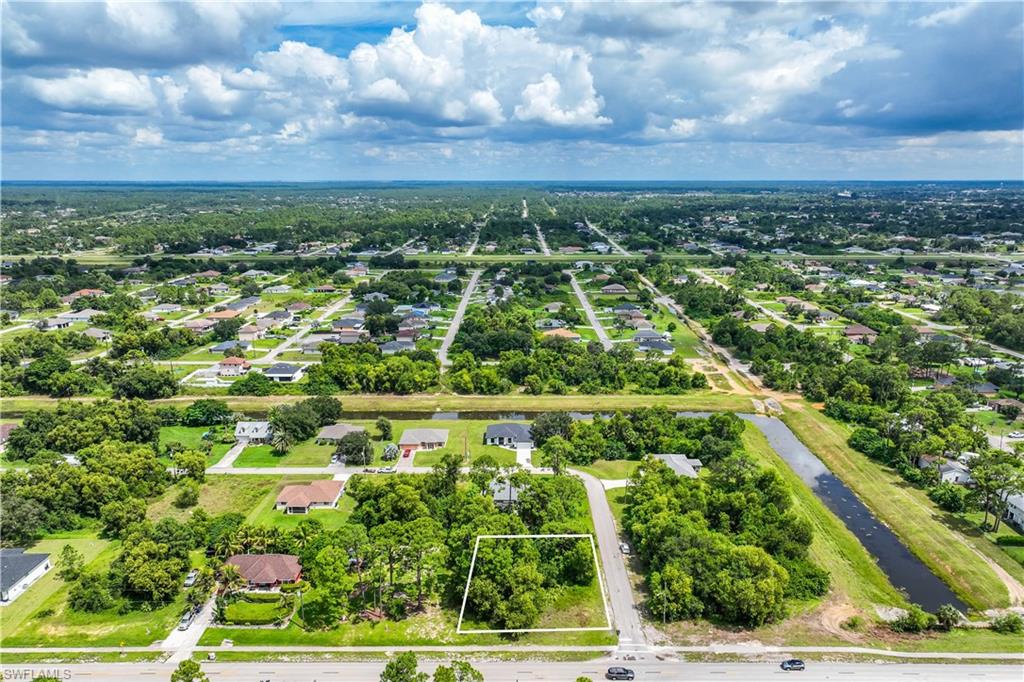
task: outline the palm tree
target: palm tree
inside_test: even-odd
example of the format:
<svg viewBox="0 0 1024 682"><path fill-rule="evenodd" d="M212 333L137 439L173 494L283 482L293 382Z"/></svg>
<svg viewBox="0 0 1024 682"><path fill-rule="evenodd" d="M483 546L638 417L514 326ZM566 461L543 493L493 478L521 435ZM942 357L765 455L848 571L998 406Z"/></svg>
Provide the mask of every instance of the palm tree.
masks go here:
<svg viewBox="0 0 1024 682"><path fill-rule="evenodd" d="M232 593L244 587L246 583L245 579L241 576L236 566L232 564L227 564L222 567L221 574L221 580L226 592Z"/></svg>
<svg viewBox="0 0 1024 682"><path fill-rule="evenodd" d="M286 431L282 430L277 430L274 434L272 441L272 447L275 454L280 455L285 455L294 444L292 436Z"/></svg>
<svg viewBox="0 0 1024 682"><path fill-rule="evenodd" d="M238 537L238 533L225 534L218 540L216 548L216 555L220 558L225 559L233 555L241 553L244 548Z"/></svg>
<svg viewBox="0 0 1024 682"><path fill-rule="evenodd" d="M256 541L256 537L257 529L249 525L243 525L238 528L235 534L237 541L244 549L245 553L250 553Z"/></svg>

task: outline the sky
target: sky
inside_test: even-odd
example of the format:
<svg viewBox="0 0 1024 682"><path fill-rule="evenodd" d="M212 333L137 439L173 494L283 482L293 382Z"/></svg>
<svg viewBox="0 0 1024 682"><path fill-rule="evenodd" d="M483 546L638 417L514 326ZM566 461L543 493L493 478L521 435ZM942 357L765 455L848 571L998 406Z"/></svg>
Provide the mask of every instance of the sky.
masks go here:
<svg viewBox="0 0 1024 682"><path fill-rule="evenodd" d="M2 1L2 134L0 176L5 180L198 180L215 181L436 180L665 180L1022 179L1024 175L1024 2L737 2L677 3L626 2L346 2L18 2Z"/></svg>

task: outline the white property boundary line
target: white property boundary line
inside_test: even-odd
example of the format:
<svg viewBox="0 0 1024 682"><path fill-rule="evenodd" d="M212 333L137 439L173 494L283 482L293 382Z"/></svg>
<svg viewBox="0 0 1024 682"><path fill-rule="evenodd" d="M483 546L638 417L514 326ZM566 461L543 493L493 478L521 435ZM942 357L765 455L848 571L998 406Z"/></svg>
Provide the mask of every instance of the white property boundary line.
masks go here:
<svg viewBox="0 0 1024 682"><path fill-rule="evenodd" d="M513 633L553 632L607 631L613 628L609 603L595 541L592 534L554 534L486 535L476 536L472 558L456 629L456 634L490 634ZM481 539L546 539L549 538L589 538L591 546L596 570L596 577L600 588L607 626L567 628L551 628L462 630L462 624L469 590Z"/></svg>

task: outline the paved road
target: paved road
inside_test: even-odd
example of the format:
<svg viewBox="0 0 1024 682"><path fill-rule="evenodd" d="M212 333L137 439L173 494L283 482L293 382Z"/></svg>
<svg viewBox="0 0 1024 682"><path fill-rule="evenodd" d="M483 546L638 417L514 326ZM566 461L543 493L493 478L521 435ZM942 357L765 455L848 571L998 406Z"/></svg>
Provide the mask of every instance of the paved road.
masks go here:
<svg viewBox="0 0 1024 682"><path fill-rule="evenodd" d="M886 309L897 313L915 322L921 326L926 326L937 330L944 331L961 338L967 338L958 327L934 322L910 313L887 306ZM971 341L988 347L994 350L1018 359L1024 359L1024 353L1019 352L990 342L980 338L969 337Z"/></svg>
<svg viewBox="0 0 1024 682"><path fill-rule="evenodd" d="M546 241L546 239L538 223L533 223L536 230L538 241L541 247L543 255L548 256L552 255L551 251Z"/></svg>
<svg viewBox="0 0 1024 682"><path fill-rule="evenodd" d="M615 525L615 521L601 481L593 476L579 471L573 470L583 481L586 488L594 525L614 623L619 635L619 648L626 650L638 650L646 648L646 640L623 557L619 549L620 539Z"/></svg>
<svg viewBox="0 0 1024 682"><path fill-rule="evenodd" d="M274 363L280 354L292 348L304 337L311 331L313 325L303 325L292 335L283 342L271 350L265 355L253 361L253 364L270 364ZM350 302L352 296L349 294L328 306L315 320L318 324L324 322L332 315Z"/></svg>
<svg viewBox="0 0 1024 682"><path fill-rule="evenodd" d="M590 324L594 329L601 343L605 350L611 350L612 343L600 321L597 318L596 314L585 293L572 273L570 273L570 283L587 317Z"/></svg>
<svg viewBox="0 0 1024 682"><path fill-rule="evenodd" d="M629 256L632 255L606 233L597 226L591 223L585 216L584 221L588 227L599 235L616 251L623 256Z"/></svg>
<svg viewBox="0 0 1024 682"><path fill-rule="evenodd" d="M661 682L702 682L726 680L754 681L787 678L789 674L779 670L776 660L757 663L713 663L646 660L623 662L610 659L578 662L484 661L473 663L487 682L524 682L531 681L570 682L580 676L601 680L608 665L625 665L636 672L636 681L657 680ZM867 682L905 681L909 677L930 682L962 682L966 680L997 682L1021 682L1021 667L1014 665L919 664L824 663L810 662L806 671L792 674L802 682L822 682L826 680L861 680ZM292 682L311 682L329 680L368 682L378 679L386 661L374 661L255 663L225 662L203 662L202 669L212 680ZM142 679L167 680L175 666L167 663L83 664L41 664L4 666L4 679L31 679L25 671L59 670L60 678L70 680L135 681ZM421 661L420 670L432 674L439 663L435 661Z"/></svg>
<svg viewBox="0 0 1024 682"><path fill-rule="evenodd" d="M190 658L194 649L205 631L213 622L215 606L215 600L211 598L204 605L200 612L195 618L189 628L183 631L177 629L176 623L170 634L161 644L162 649L174 652L167 662L176 664L183 660Z"/></svg>
<svg viewBox="0 0 1024 682"><path fill-rule="evenodd" d="M482 271L475 269L472 273L462 298L459 303L455 314L438 351L438 356L442 366L447 366L451 364L448 358L448 351L452 344L465 314L470 298L476 287Z"/></svg>

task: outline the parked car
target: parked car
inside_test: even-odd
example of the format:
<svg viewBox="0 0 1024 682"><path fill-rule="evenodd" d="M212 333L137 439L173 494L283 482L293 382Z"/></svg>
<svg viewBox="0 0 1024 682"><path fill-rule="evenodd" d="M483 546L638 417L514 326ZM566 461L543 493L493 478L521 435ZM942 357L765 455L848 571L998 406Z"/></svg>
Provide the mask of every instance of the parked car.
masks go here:
<svg viewBox="0 0 1024 682"><path fill-rule="evenodd" d="M781 668L786 671L801 671L805 670L805 665L803 661L799 659L789 659L781 663Z"/></svg>
<svg viewBox="0 0 1024 682"><path fill-rule="evenodd" d="M179 622L177 629L181 631L187 630L189 628L195 617L195 611L189 610L182 616Z"/></svg>
<svg viewBox="0 0 1024 682"><path fill-rule="evenodd" d="M630 547L628 543L622 542L619 546L620 552L625 555L630 555L631 551Z"/></svg>
<svg viewBox="0 0 1024 682"><path fill-rule="evenodd" d="M195 583L198 577L199 573L198 569L192 569L187 575L184 582L184 587L187 588L192 587Z"/></svg>
<svg viewBox="0 0 1024 682"><path fill-rule="evenodd" d="M377 468L371 467L365 467L363 470L364 473L376 473L378 472Z"/></svg>
<svg viewBox="0 0 1024 682"><path fill-rule="evenodd" d="M1008 434L1008 437L1012 439L1019 439L1024 438L1024 432L1017 431L1013 431Z"/></svg>
<svg viewBox="0 0 1024 682"><path fill-rule="evenodd" d="M635 674L633 670L622 667L616 667L618 666L608 668L605 677L610 680L634 680Z"/></svg>
<svg viewBox="0 0 1024 682"><path fill-rule="evenodd" d="M393 466L388 466L390 467L385 467L378 469L378 473L389 474L397 472L397 468Z"/></svg>

